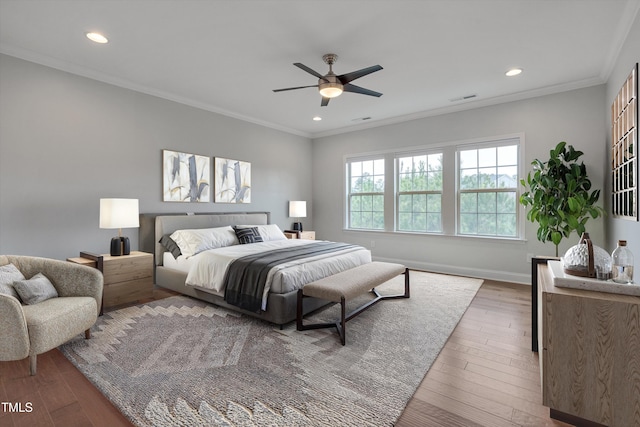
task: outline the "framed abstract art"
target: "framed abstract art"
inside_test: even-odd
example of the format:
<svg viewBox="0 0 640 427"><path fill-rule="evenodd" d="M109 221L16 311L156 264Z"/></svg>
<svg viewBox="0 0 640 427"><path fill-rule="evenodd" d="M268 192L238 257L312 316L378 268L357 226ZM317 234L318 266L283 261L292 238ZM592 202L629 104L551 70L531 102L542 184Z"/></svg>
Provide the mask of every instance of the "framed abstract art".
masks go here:
<svg viewBox="0 0 640 427"><path fill-rule="evenodd" d="M251 203L251 163L243 161L229 159L216 156L215 161L214 179L215 203Z"/></svg>
<svg viewBox="0 0 640 427"><path fill-rule="evenodd" d="M210 157L168 150L163 150L163 201L186 202L210 202Z"/></svg>

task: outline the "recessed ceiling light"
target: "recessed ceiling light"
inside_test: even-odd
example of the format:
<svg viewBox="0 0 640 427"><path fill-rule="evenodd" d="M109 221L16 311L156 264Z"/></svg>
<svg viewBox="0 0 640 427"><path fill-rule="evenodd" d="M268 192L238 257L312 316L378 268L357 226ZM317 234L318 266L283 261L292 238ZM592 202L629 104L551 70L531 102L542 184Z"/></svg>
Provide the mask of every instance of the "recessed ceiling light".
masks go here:
<svg viewBox="0 0 640 427"><path fill-rule="evenodd" d="M522 73L523 70L520 68L514 68L509 70L504 74L509 77L516 76Z"/></svg>
<svg viewBox="0 0 640 427"><path fill-rule="evenodd" d="M313 121L320 121L323 119L319 116L315 116L314 118L313 116Z"/></svg>
<svg viewBox="0 0 640 427"><path fill-rule="evenodd" d="M90 33L86 33L86 37L92 41L98 43L103 44L108 43L108 39L104 36L102 34L93 32L88 32Z"/></svg>

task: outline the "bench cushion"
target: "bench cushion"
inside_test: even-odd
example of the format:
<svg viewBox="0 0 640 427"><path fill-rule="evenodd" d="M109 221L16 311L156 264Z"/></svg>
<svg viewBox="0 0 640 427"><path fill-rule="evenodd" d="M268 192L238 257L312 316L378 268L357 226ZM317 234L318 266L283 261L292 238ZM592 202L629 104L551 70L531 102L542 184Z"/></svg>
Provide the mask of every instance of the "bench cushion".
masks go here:
<svg viewBox="0 0 640 427"><path fill-rule="evenodd" d="M385 282L405 272L405 266L401 264L374 261L359 266L319 280L305 285L303 289L304 295L334 302L340 302L342 297L348 300L356 296L360 295Z"/></svg>

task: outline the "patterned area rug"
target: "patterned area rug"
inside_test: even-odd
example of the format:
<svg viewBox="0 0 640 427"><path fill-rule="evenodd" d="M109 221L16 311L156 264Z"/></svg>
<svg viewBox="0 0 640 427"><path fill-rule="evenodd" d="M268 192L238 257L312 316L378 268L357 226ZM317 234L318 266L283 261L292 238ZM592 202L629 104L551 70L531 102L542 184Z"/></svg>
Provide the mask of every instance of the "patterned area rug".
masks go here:
<svg viewBox="0 0 640 427"><path fill-rule="evenodd" d="M383 300L346 324L347 345L342 346L335 328L298 332L292 323L283 329L188 297L177 296L108 313L99 319L89 341L79 336L59 349L135 424L141 426L381 426L394 424L478 290L483 280L411 271L411 299ZM403 293L403 275L377 288L382 294ZM312 321L337 319L340 305L334 305L305 319Z"/></svg>

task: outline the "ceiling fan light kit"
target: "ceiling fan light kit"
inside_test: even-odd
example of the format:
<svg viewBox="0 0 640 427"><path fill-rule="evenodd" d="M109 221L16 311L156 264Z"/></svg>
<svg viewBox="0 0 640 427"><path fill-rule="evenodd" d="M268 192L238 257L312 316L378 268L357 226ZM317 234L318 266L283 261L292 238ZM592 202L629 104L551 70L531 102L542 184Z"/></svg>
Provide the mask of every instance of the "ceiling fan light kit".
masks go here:
<svg viewBox="0 0 640 427"><path fill-rule="evenodd" d="M323 97L332 98L336 97L342 94L343 90L343 85L338 82L324 82L323 83L321 79L318 86L319 88L319 92Z"/></svg>
<svg viewBox="0 0 640 427"><path fill-rule="evenodd" d="M351 84L350 82L356 79L383 69L380 65L376 65L352 72L341 75L337 75L333 72L332 67L337 60L338 56L332 53L323 55L323 61L329 65L329 72L324 76L312 69L300 63L294 63L293 65L318 78L318 84L314 85L294 87L272 90L278 92L313 87L317 87L322 97L321 106L327 106L330 99L338 96L345 92L349 92L378 97L383 94Z"/></svg>

